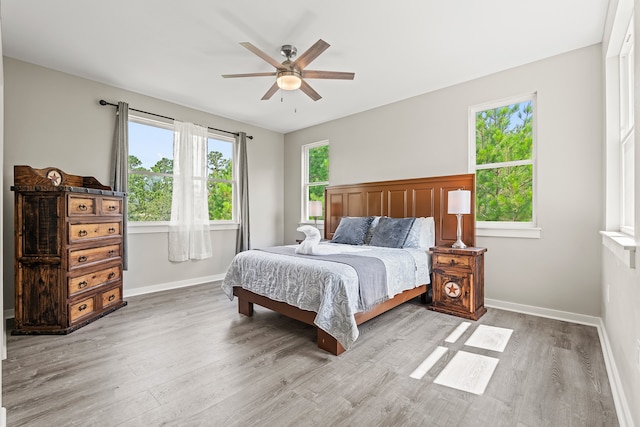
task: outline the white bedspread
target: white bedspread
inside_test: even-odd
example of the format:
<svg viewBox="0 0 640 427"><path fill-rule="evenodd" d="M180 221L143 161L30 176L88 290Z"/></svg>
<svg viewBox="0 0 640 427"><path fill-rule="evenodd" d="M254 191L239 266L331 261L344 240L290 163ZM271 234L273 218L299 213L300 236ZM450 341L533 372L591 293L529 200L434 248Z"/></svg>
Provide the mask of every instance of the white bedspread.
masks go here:
<svg viewBox="0 0 640 427"><path fill-rule="evenodd" d="M251 250L240 253L234 258L221 287L229 298L233 300L233 287L238 286L277 301L285 302L301 309L316 312L315 324L334 337L347 349L354 343L359 334L354 318L354 314L363 310L359 303L358 276L353 268L345 264L314 259L275 254L258 250ZM322 242L348 254L375 257L382 260L386 268L388 293L390 298L403 291L429 282L429 263L428 255L420 249L397 249L368 246L360 247Z"/></svg>

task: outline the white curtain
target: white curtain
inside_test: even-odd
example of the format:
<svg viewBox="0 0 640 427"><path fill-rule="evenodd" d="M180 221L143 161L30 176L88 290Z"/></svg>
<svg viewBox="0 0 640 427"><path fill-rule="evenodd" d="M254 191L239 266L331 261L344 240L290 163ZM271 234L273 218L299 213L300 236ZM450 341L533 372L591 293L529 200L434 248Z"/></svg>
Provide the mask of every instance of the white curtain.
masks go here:
<svg viewBox="0 0 640 427"><path fill-rule="evenodd" d="M207 162L207 128L193 124L174 121L173 195L172 200L171 220L169 230L169 260L181 262L191 259L204 259L212 256L211 241L208 229L208 213L207 180L208 175Z"/></svg>

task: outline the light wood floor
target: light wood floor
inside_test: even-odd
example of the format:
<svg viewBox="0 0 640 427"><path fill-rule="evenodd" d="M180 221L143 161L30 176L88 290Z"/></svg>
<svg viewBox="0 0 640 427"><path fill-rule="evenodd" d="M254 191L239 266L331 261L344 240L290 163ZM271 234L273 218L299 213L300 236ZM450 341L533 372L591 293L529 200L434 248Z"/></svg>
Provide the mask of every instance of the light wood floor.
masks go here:
<svg viewBox="0 0 640 427"><path fill-rule="evenodd" d="M237 314L236 301L230 302L215 283L127 299L129 305L67 336L8 336L8 359L3 362L3 402L7 410L8 426L317 426L613 426L618 424L596 328L493 309L472 325L454 345L443 342L463 319L429 311L416 300L403 305L361 326L361 335L353 348L337 358L316 348L314 329L256 306L253 319ZM498 365L483 395L476 395L434 384L433 380L458 349L470 350L462 344L480 323L514 330L504 353L473 349L477 353L499 358ZM420 381L408 377L437 345L451 349Z"/></svg>

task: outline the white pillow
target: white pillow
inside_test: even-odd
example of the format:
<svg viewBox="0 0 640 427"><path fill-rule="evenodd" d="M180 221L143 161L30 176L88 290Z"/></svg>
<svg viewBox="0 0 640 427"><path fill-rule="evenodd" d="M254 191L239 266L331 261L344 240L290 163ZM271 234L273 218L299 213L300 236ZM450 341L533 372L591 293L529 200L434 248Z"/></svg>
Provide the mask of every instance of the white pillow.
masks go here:
<svg viewBox="0 0 640 427"><path fill-rule="evenodd" d="M416 218L403 246L405 248L418 248L422 250L427 251L435 245L435 223L433 217L419 217Z"/></svg>

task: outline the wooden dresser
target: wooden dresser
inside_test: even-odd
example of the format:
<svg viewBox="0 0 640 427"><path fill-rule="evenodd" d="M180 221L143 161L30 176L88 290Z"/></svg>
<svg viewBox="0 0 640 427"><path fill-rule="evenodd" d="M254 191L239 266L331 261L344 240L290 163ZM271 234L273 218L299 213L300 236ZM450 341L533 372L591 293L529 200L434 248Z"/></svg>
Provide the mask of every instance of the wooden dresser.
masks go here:
<svg viewBox="0 0 640 427"><path fill-rule="evenodd" d="M15 211L15 323L14 334L67 334L127 304L122 297L122 245L124 193L115 192L92 177L70 175L56 168L35 169L28 166L14 166L14 173Z"/></svg>

